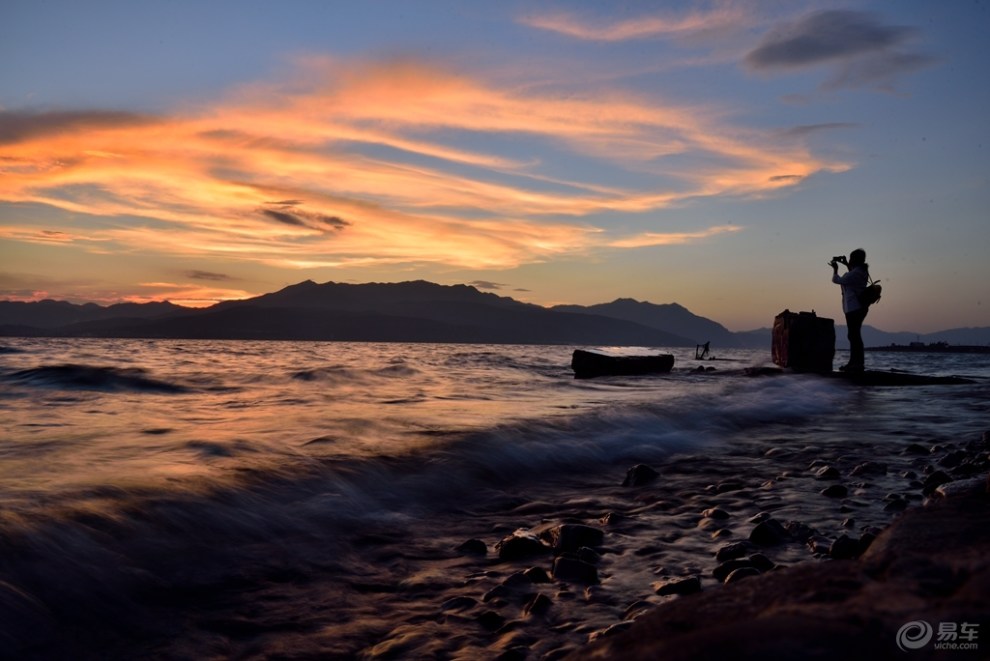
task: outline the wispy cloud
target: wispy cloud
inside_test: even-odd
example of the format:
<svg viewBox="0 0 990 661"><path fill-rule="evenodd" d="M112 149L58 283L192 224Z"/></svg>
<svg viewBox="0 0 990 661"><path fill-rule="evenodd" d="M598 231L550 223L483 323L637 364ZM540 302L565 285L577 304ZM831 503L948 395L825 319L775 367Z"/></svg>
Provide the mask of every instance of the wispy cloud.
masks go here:
<svg viewBox="0 0 990 661"><path fill-rule="evenodd" d="M192 256L209 255L295 268L428 262L468 268L506 268L559 255L584 253L606 244L619 247L676 241L676 235L652 234L639 238L612 239L607 228L596 226L596 214L655 211L702 197L758 195L792 185L815 172L843 170L848 165L820 160L794 141L732 124L716 109L682 106L615 90L589 90L583 95L522 92L413 61L397 60L360 65L318 57L301 60L294 79L244 87L198 111L149 117L114 112L48 113L0 112L0 201L45 204L88 217L84 232L75 222L44 228L10 224L0 228L4 238L34 242L83 242L91 249L141 250ZM577 159L596 174L578 178L567 165ZM722 232L705 229L687 239L698 240ZM617 185L634 173L642 187Z"/></svg>
<svg viewBox="0 0 990 661"><path fill-rule="evenodd" d="M832 67L832 74L822 87L829 89L870 86L890 90L898 77L931 65L937 61L935 57L910 49L920 32L914 27L885 24L875 13L852 10L826 10L808 14L797 20L780 24L771 29L745 59L747 66L756 71L784 71L823 65Z"/></svg>
<svg viewBox="0 0 990 661"><path fill-rule="evenodd" d="M535 13L524 15L518 19L520 23L529 27L556 33L577 39L593 41L612 42L665 37L681 38L703 34L709 35L728 30L737 30L749 23L749 18L737 4L703 11L692 11L680 14L662 13L644 15L617 21L579 15L573 12L560 11L549 13Z"/></svg>
<svg viewBox="0 0 990 661"><path fill-rule="evenodd" d="M742 231L743 227L728 225L708 228L704 230L692 232L647 232L625 238L609 241L608 246L615 248L638 248L654 246L680 245L710 238L722 234Z"/></svg>

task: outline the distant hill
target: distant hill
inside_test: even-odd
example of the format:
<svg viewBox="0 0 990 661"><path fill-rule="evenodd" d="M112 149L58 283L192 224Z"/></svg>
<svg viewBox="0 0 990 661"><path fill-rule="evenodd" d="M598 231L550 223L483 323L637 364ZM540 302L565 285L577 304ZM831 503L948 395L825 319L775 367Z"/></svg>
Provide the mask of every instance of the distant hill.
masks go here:
<svg viewBox="0 0 990 661"><path fill-rule="evenodd" d="M45 300L37 302L0 301L0 325L17 325L42 329L54 329L72 324L126 317L145 319L180 313L189 309L166 302L157 302L144 304L124 303L104 307L93 303L79 305L62 301Z"/></svg>
<svg viewBox="0 0 990 661"><path fill-rule="evenodd" d="M102 306L91 303L81 305L60 301L20 302L0 301L0 336L21 336L381 341L694 347L710 341L713 352L728 348L770 348L770 328L733 333L719 323L694 314L679 304L654 304L626 298L591 306L564 305L547 308L484 292L467 285L444 286L424 281L357 284L304 282L250 299L223 302L204 309L187 308L167 302ZM952 344L990 344L990 328L954 329L931 334L887 333L868 326L863 329L867 346L943 341ZM844 327L836 326L837 349L847 348Z"/></svg>
<svg viewBox="0 0 990 661"><path fill-rule="evenodd" d="M692 344L703 344L710 341L713 346L725 348L743 347L743 340L717 322L695 315L679 304L655 304L637 301L629 298L621 298L609 303L587 306L566 305L554 306L552 310L584 314L591 314L629 321L654 328L665 330L690 339Z"/></svg>
<svg viewBox="0 0 990 661"><path fill-rule="evenodd" d="M601 344L659 346L688 346L692 341L664 330L605 316L556 311L479 291L467 285L444 286L422 281L387 284L376 283L357 285L306 281L260 297L238 301L228 301L200 310L165 304L129 305L125 308L50 302L28 303L0 303L0 335L213 339L253 339L563 344Z"/></svg>

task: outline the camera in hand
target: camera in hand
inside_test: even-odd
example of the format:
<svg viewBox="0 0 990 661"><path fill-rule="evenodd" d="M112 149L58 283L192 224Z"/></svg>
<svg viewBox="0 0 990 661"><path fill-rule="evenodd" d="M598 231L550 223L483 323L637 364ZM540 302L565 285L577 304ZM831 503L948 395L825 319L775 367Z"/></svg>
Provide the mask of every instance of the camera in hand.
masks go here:
<svg viewBox="0 0 990 661"><path fill-rule="evenodd" d="M831 261L845 264L847 262L847 258L845 256L841 255L839 256L832 257Z"/></svg>

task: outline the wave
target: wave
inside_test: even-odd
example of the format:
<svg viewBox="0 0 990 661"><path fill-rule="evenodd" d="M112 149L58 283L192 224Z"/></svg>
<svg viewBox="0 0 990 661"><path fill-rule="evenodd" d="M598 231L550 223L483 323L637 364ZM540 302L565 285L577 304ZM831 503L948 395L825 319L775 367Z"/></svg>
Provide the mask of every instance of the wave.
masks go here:
<svg viewBox="0 0 990 661"><path fill-rule="evenodd" d="M93 390L107 392L120 392L124 391L164 393L186 393L191 390L185 386L148 377L148 371L140 368L123 368L74 364L59 364L26 369L1 377L6 381L34 387L76 390Z"/></svg>

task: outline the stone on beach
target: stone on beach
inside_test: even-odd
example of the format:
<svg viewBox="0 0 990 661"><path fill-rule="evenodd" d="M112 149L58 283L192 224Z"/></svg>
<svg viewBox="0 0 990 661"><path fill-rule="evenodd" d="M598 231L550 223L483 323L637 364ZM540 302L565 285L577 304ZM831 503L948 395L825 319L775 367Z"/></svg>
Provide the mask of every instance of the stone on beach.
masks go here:
<svg viewBox="0 0 990 661"><path fill-rule="evenodd" d="M576 558L568 556L560 556L554 559L552 570L552 574L555 579L566 582L575 582L589 584L596 584L600 582L597 569L594 565L588 563Z"/></svg>
<svg viewBox="0 0 990 661"><path fill-rule="evenodd" d="M538 537L552 548L554 553L559 554L567 552L575 552L584 547L596 547L601 546L604 540L603 530L582 524L566 523L545 529L538 533Z"/></svg>
<svg viewBox="0 0 990 661"><path fill-rule="evenodd" d="M761 546L773 546L783 544L791 540L791 537L785 527L778 520L769 518L758 523L751 533L749 538L751 542Z"/></svg>
<svg viewBox="0 0 990 661"><path fill-rule="evenodd" d="M656 594L661 596L693 594L702 590L701 582L699 576L691 576L689 577L679 578L658 582L654 584L654 590Z"/></svg>
<svg viewBox="0 0 990 661"><path fill-rule="evenodd" d="M533 535L519 531L502 539L496 546L500 560L507 561L512 561L526 559L542 555L547 555L552 552L552 548Z"/></svg>
<svg viewBox="0 0 990 661"><path fill-rule="evenodd" d="M757 660L780 658L908 658L911 654L897 650L897 630L916 619L931 622L980 622L990 620L990 604L985 597L990 581L990 568L985 559L990 553L990 499L985 485L973 485L968 490L935 500L929 506L912 508L881 534L859 559L837 559L827 563L804 563L664 603L641 615L627 632L599 640L576 654L575 659L603 659L687 661L698 658L727 658ZM863 539L832 543L834 555L841 556L840 546L863 546ZM941 658L931 646L912 655L919 658Z"/></svg>
<svg viewBox="0 0 990 661"><path fill-rule="evenodd" d="M654 481L659 477L659 473L652 468L644 464L638 464L628 470L622 486L629 487L642 486Z"/></svg>

